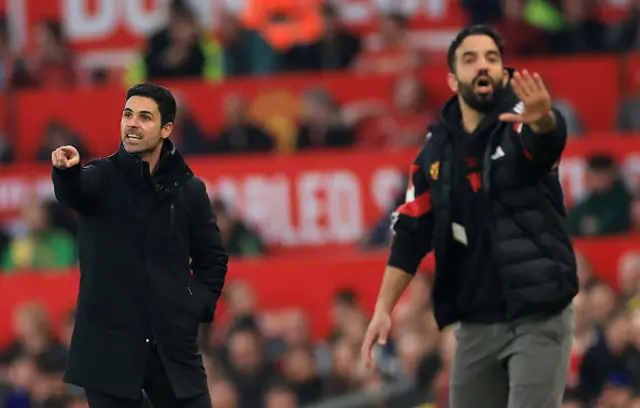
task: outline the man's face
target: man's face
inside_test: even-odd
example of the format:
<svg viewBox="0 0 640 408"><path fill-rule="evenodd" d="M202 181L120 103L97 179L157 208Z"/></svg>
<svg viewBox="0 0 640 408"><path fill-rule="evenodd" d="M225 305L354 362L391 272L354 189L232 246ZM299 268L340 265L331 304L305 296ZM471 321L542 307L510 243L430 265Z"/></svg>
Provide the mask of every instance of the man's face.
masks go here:
<svg viewBox="0 0 640 408"><path fill-rule="evenodd" d="M496 95L507 85L508 75L504 69L501 53L492 38L486 35L470 35L462 42L456 51L454 65L456 73L450 73L448 79L450 88L461 96L464 102L473 109L485 113L492 109Z"/></svg>
<svg viewBox="0 0 640 408"><path fill-rule="evenodd" d="M167 124L163 127L161 123L161 117L158 106L154 100L149 98L138 96L133 96L127 100L123 113L121 123L121 136L126 152L134 154L141 154L153 152L161 146L164 139L169 137L173 127L172 123Z"/></svg>

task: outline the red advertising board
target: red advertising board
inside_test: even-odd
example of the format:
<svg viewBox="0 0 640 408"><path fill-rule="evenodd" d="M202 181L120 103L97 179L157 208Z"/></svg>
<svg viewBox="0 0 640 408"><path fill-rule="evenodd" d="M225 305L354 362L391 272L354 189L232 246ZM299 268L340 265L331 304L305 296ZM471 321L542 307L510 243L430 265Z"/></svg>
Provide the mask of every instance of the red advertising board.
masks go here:
<svg viewBox="0 0 640 408"><path fill-rule="evenodd" d="M363 101L382 101L386 106L391 99L396 78L392 76L361 76L351 73L333 73L320 76L294 76L232 80L219 84L205 84L198 82L165 84L189 107L198 123L209 133L214 133L222 127L224 99L235 93L244 96L248 101L252 115L275 135L284 147L295 138L295 130L299 117L302 93L313 88L321 88L332 94L343 107ZM121 112L124 102L125 90L111 86L106 88L69 91L27 91L19 93L10 104L14 111L13 118L16 122L16 148L21 159L33 160L47 123L56 120L64 122L82 137L93 154L100 156L110 154L117 145ZM603 57L595 58L589 57L564 60L561 65L552 60L530 60L512 61L514 67L540 72L555 99L570 100L588 130L594 132L608 132L612 128L620 94L618 83L618 62L612 58ZM436 64L423 71L420 78L426 89L428 104L437 111L452 94L446 83L447 66ZM598 80L592 80L597 72Z"/></svg>
<svg viewBox="0 0 640 408"><path fill-rule="evenodd" d="M387 255L384 251L380 253L364 254L334 254L330 257L288 255L284 257L275 257L258 260L231 260L227 281L242 279L251 283L256 290L259 306L266 309L278 309L294 307L301 307L308 313L314 337L327 336L329 329L328 313L334 293L341 288L353 288L358 292L364 306L370 311L375 301L381 280ZM36 274L0 275L0 346L11 338L13 332L11 315L15 307L23 302L40 301L47 307L56 326L60 323L67 312L73 309L76 301L78 286L78 275L74 273L45 275ZM619 258L623 254L640 249L640 238L636 237L588 240L577 240L576 249L586 255L599 275L616 287ZM425 264L428 269L432 263L426 258ZM219 312L225 307L221 302Z"/></svg>
<svg viewBox="0 0 640 408"><path fill-rule="evenodd" d="M321 247L327 245L351 245L357 242L371 225L387 212L407 175L408 169L416 153L416 149L395 152L361 151L336 151L301 154L290 156L243 156L231 158L194 158L189 161L195 173L206 181L209 193L223 198L234 205L237 211L263 234L268 242L277 247ZM640 186L640 138L600 135L592 139L569 141L561 165L561 172L567 203L571 204L585 195L584 160L586 155L597 152L608 152L618 160L627 179L632 187ZM49 166L25 165L0 170L0 216L7 218L15 214L34 191L43 195L50 195L52 191Z"/></svg>

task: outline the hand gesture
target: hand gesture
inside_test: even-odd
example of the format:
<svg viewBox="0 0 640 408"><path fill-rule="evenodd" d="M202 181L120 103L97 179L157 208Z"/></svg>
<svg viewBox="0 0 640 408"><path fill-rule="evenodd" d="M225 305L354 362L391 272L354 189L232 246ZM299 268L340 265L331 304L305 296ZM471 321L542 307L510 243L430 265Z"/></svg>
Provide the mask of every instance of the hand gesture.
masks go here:
<svg viewBox="0 0 640 408"><path fill-rule="evenodd" d="M364 341L361 350L361 357L367 368L371 369L375 366L372 355L372 351L375 344L382 346L386 344L391 328L391 317L389 313L378 312L374 314L366 332Z"/></svg>
<svg viewBox="0 0 640 408"><path fill-rule="evenodd" d="M516 72L511 80L511 84L514 91L517 96L524 105L524 110L521 114L513 113L504 113L499 116L500 120L506 122L530 124L538 121L551 111L551 98L538 72L531 75L525 69L522 74Z"/></svg>
<svg viewBox="0 0 640 408"><path fill-rule="evenodd" d="M59 169L67 169L75 166L80 163L80 156L78 150L72 146L68 145L66 146L62 146L58 148L52 152L52 162L53 166Z"/></svg>

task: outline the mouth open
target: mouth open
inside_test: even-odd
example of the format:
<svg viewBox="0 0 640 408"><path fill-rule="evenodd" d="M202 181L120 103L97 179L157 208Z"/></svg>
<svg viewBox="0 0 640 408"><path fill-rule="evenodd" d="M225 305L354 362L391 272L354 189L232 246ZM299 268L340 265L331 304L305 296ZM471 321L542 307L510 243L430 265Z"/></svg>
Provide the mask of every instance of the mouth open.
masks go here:
<svg viewBox="0 0 640 408"><path fill-rule="evenodd" d="M476 82L476 87L475 85L476 92L483 94L486 94L492 92L493 88L490 78L486 77L480 77Z"/></svg>
<svg viewBox="0 0 640 408"><path fill-rule="evenodd" d="M127 134L125 138L125 140L130 141L140 141L141 139L141 137L137 135L133 134Z"/></svg>

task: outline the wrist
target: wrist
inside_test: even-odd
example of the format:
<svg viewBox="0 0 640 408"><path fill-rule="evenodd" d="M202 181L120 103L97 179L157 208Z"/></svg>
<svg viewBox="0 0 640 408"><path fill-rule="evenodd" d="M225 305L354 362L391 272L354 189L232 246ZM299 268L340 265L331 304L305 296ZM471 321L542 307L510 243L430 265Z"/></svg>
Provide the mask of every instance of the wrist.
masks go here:
<svg viewBox="0 0 640 408"><path fill-rule="evenodd" d="M552 110L548 110L550 111L544 115L539 119L529 125L531 129L534 133L546 133L550 132L554 130L556 126L556 120L555 115Z"/></svg>
<svg viewBox="0 0 640 408"><path fill-rule="evenodd" d="M387 315L391 314L391 312L393 308L393 306L389 304L389 302L378 300L378 301L375 306L374 311L374 315L378 315L381 314Z"/></svg>

